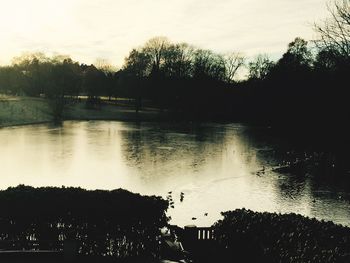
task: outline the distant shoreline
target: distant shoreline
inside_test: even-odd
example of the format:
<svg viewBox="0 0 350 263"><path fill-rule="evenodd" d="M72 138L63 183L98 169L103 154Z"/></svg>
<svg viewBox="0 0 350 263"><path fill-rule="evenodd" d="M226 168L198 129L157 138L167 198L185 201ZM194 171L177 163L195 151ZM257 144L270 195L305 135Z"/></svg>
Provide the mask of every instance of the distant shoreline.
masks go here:
<svg viewBox="0 0 350 263"><path fill-rule="evenodd" d="M88 109L85 104L85 102L79 102L75 104L67 105L63 113L62 121L71 120L80 120L85 121L92 120L135 121L163 121L170 118L168 112L162 112L156 109L142 109L137 112L130 106L126 106L102 104L100 109ZM55 122L48 104L48 103L45 99L33 97L10 97L0 100L0 128L1 128L50 123Z"/></svg>
<svg viewBox="0 0 350 263"><path fill-rule="evenodd" d="M23 126L36 125L51 123L53 121L41 121L39 122L35 122L21 123L17 123L6 125L0 125L0 129L4 128L19 127Z"/></svg>
<svg viewBox="0 0 350 263"><path fill-rule="evenodd" d="M251 120L216 118L218 119L196 117L190 112L172 112L168 110L162 110L145 104L137 113L133 104L129 102L111 103L107 100L103 100L97 109L89 109L86 104L86 99L83 100L66 105L62 115L61 121L67 121L71 120L80 121L113 121L136 122L155 122L174 121L209 122L240 123L255 127L263 127L268 129L270 136L287 138L295 143L300 143L317 144L321 142L330 147L342 147L350 143L349 132L349 128L340 123L343 129L334 129L334 125L326 125L322 123L313 122L307 123L293 121L288 123L284 122L258 122ZM0 94L0 128L49 123L54 123L54 118L48 102L45 98L21 96L9 96Z"/></svg>

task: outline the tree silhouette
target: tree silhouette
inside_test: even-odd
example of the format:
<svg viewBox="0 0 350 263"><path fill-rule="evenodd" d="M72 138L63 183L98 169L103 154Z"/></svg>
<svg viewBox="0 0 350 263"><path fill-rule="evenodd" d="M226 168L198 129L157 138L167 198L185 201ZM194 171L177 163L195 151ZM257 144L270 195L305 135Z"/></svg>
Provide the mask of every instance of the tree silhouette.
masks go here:
<svg viewBox="0 0 350 263"><path fill-rule="evenodd" d="M194 77L197 78L203 79L204 78L209 78L219 80L224 80L225 78L225 63L224 58L220 55L213 52L209 50L198 49L195 53L194 62Z"/></svg>
<svg viewBox="0 0 350 263"><path fill-rule="evenodd" d="M224 55L225 73L226 76L225 79L228 83L232 83L234 80L239 69L244 66L245 62L245 58L241 53L237 52L232 52Z"/></svg>
<svg viewBox="0 0 350 263"><path fill-rule="evenodd" d="M350 59L350 2L347 0L333 0L331 5L328 6L328 10L330 14L330 17L322 22L314 25L314 30L318 33L319 37L315 42L318 47L323 50L327 50L337 54L347 59Z"/></svg>
<svg viewBox="0 0 350 263"><path fill-rule="evenodd" d="M274 66L274 62L270 60L266 54L261 54L257 56L256 56L254 60L249 62L248 66L249 68L249 79L256 80L265 80Z"/></svg>
<svg viewBox="0 0 350 263"><path fill-rule="evenodd" d="M182 78L191 77L193 73L192 70L192 66L194 54L194 48L186 43L181 43L179 44L171 44L165 49L164 56L164 65L162 70L167 77Z"/></svg>
<svg viewBox="0 0 350 263"><path fill-rule="evenodd" d="M152 69L151 74L158 74L160 70L161 65L164 61L165 53L165 51L170 44L169 40L165 37L154 37L147 41L142 51L147 54L150 58L152 62Z"/></svg>
<svg viewBox="0 0 350 263"><path fill-rule="evenodd" d="M312 54L308 47L308 42L301 38L297 37L294 41L288 44L288 48L286 53L284 53L282 57L278 62L278 66L284 67L288 67L289 70L293 70L306 69L306 68L311 66L312 58Z"/></svg>

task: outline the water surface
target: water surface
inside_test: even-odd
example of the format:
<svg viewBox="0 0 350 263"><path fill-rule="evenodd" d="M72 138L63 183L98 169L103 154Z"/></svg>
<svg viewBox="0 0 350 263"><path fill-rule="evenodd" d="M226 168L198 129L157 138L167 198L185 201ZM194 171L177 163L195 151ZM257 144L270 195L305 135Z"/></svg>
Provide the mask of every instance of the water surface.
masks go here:
<svg viewBox="0 0 350 263"><path fill-rule="evenodd" d="M239 124L223 124L159 123L134 123L107 121L66 121L60 126L45 124L0 129L0 189L21 184L36 186L77 186L89 189L109 189L122 188L138 193L150 195L160 195L174 203L168 213L172 219L171 223L181 225L195 224L199 226L208 226L220 218L220 212L244 207L257 211L265 211L285 213L293 212L350 226L350 212L349 191L342 183L333 184L324 179L317 170L311 169L289 172L274 169L287 166L294 162L313 163L323 153L306 148L297 149L288 141L274 140L266 136L266 128L252 127Z"/></svg>

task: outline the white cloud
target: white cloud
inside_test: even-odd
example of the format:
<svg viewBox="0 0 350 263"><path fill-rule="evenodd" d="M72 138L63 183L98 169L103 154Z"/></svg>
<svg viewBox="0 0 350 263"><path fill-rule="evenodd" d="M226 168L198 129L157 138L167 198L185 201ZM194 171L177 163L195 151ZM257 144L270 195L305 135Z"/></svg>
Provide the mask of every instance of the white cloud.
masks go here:
<svg viewBox="0 0 350 263"><path fill-rule="evenodd" d="M275 54L284 52L288 43L298 36L308 39L312 38L313 32L310 24L326 15L325 0L264 0L220 0L216 1L202 0L77 0L0 0L0 63L8 63L12 57L18 55L24 51L36 51L57 52L71 55L74 59L87 63L91 63L98 57L107 58L115 64L121 64L124 58L133 47L141 45L148 39L154 36L163 35L167 36L174 41L184 41L205 48L213 49L218 52L222 52L234 50L241 51L248 55L254 55L260 52Z"/></svg>

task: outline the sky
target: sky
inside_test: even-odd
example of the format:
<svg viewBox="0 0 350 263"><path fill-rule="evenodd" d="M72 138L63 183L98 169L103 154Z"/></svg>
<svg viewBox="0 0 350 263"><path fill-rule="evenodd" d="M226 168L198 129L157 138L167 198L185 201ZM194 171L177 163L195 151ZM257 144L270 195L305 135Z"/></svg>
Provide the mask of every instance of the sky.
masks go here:
<svg viewBox="0 0 350 263"><path fill-rule="evenodd" d="M312 24L327 16L326 0L171 0L14 0L0 0L0 64L9 64L14 56L18 56L25 52L44 52L49 54L56 53L70 56L76 61L89 64L99 59L105 59L114 65L120 67L131 49L142 45L149 39L156 36L166 36L173 42L186 42L200 48L210 49L216 52L222 53L236 51L242 52L246 57L252 57L260 53L265 53L275 59L285 52L288 44L297 36L309 40L315 38L315 34L312 28Z"/></svg>

